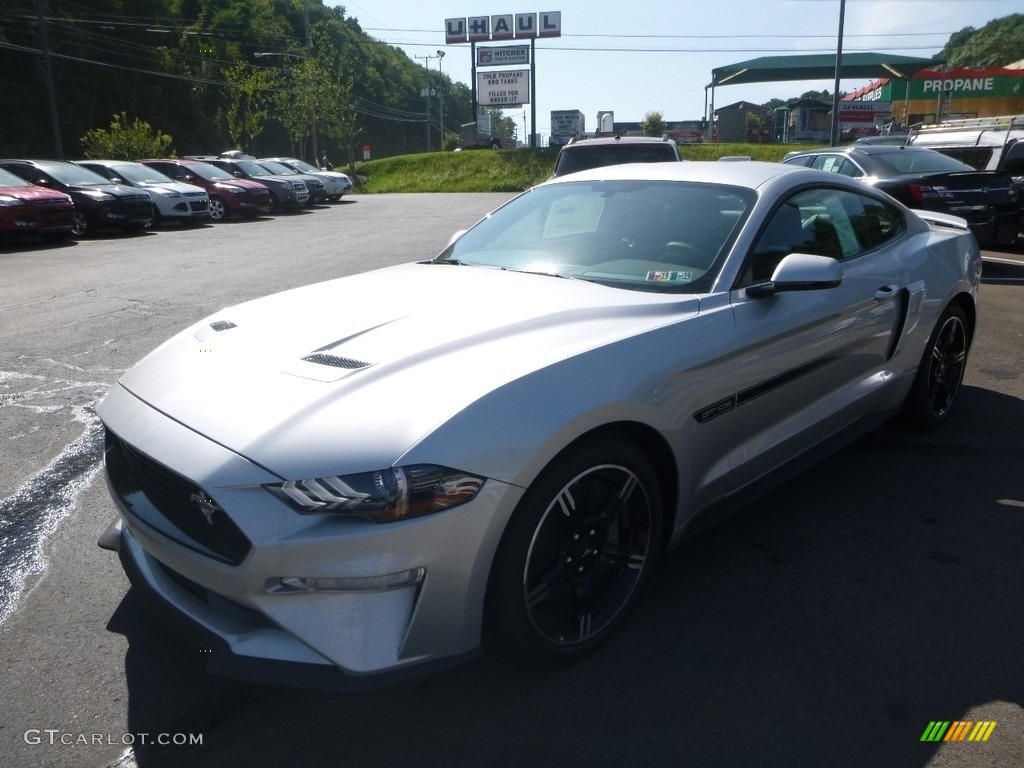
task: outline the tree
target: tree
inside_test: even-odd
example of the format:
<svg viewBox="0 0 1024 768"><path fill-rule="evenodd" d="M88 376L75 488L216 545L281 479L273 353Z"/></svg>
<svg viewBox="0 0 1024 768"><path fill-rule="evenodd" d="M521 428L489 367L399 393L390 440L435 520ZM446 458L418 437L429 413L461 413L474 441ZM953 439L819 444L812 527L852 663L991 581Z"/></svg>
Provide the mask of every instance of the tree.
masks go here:
<svg viewBox="0 0 1024 768"><path fill-rule="evenodd" d="M965 67L978 68L1002 67L1024 58L1024 14L1013 14L1002 18L991 21L979 30L968 26L953 34L937 58L942 59L950 69Z"/></svg>
<svg viewBox="0 0 1024 768"><path fill-rule="evenodd" d="M271 70L255 68L244 63L239 63L225 71L224 75L230 86L227 95L227 106L220 111L234 147L242 148L251 153L256 137L263 131L272 97L275 75Z"/></svg>
<svg viewBox="0 0 1024 768"><path fill-rule="evenodd" d="M161 158L175 155L170 149L172 137L156 131L146 122L136 117L130 124L126 112L113 115L109 130L95 129L86 132L81 138L84 157L91 159L137 160L144 158Z"/></svg>
<svg viewBox="0 0 1024 768"><path fill-rule="evenodd" d="M661 137L666 133L667 125L662 113L659 111L648 111L641 122L641 131L644 136L648 136Z"/></svg>

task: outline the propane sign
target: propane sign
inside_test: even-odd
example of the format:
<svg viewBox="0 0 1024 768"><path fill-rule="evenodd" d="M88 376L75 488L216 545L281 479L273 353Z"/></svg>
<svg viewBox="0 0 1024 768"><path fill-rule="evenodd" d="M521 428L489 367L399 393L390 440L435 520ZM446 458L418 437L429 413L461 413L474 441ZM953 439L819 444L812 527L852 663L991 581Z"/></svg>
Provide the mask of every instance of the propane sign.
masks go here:
<svg viewBox="0 0 1024 768"><path fill-rule="evenodd" d="M508 70L492 72L477 73L477 85L478 103L482 106L516 106L530 102L529 70Z"/></svg>

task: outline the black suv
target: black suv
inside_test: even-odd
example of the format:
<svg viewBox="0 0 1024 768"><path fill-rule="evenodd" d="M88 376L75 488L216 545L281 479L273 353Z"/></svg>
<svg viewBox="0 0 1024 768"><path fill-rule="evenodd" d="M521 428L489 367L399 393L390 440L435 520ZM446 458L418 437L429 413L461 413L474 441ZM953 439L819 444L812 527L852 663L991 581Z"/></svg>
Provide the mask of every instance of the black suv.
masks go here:
<svg viewBox="0 0 1024 768"><path fill-rule="evenodd" d="M71 232L78 238L102 229L141 230L153 223L153 207L149 196L146 192L124 185L111 183L108 179L73 163L63 161L6 159L0 161L1 167L33 184L62 192L70 196L76 205Z"/></svg>
<svg viewBox="0 0 1024 768"><path fill-rule="evenodd" d="M556 159L553 175L558 176L594 168L629 163L676 162L681 159L676 144L667 138L643 137L634 136L624 137L618 136L608 137L574 140L562 147Z"/></svg>

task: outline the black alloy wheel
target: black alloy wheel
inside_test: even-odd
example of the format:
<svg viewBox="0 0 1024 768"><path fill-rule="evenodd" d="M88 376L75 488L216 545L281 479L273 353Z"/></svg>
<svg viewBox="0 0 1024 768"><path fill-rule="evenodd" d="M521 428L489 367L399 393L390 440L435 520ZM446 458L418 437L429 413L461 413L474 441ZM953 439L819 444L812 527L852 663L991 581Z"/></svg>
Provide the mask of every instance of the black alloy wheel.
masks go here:
<svg viewBox="0 0 1024 768"><path fill-rule="evenodd" d="M937 426L946 420L953 406L962 384L971 338L964 311L956 305L950 305L942 314L930 338L905 407L905 413L913 424L927 428Z"/></svg>
<svg viewBox="0 0 1024 768"><path fill-rule="evenodd" d="M76 207L73 213L72 219L71 234L76 238L84 237L92 232L89 219L87 215Z"/></svg>
<svg viewBox="0 0 1024 768"><path fill-rule="evenodd" d="M609 637L634 605L659 549L662 517L660 492L650 461L631 444L609 440L576 449L555 461L528 490L514 514L497 556L490 586L488 611L495 642L519 655L552 660L581 657Z"/></svg>

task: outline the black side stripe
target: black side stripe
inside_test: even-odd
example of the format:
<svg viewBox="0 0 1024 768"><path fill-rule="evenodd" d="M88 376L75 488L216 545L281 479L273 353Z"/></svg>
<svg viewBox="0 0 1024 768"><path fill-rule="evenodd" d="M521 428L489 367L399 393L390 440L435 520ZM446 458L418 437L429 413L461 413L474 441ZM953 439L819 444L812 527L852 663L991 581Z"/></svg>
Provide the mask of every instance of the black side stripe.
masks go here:
<svg viewBox="0 0 1024 768"><path fill-rule="evenodd" d="M737 408L809 374L816 370L843 358L860 348L871 343L869 339L849 344L821 357L784 372L703 408L692 414L693 418L701 424Z"/></svg>

